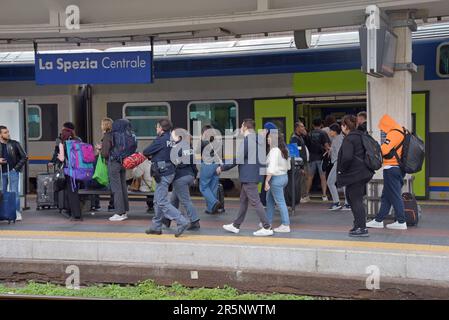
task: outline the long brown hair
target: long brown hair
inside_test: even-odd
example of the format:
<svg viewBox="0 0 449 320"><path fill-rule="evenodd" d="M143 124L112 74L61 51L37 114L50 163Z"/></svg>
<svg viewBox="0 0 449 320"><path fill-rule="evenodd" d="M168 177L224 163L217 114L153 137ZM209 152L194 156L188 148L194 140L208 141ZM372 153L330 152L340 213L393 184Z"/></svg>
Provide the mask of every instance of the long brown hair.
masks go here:
<svg viewBox="0 0 449 320"><path fill-rule="evenodd" d="M356 116L352 115L347 115L343 117L341 123L345 125L349 130L350 131L352 131L356 129L357 125L357 120Z"/></svg>
<svg viewBox="0 0 449 320"><path fill-rule="evenodd" d="M274 131L270 131L269 135L271 138L272 139L277 137L277 146L280 150L284 159L288 160L289 154L289 153L285 140L283 133L280 132L276 133L272 132Z"/></svg>

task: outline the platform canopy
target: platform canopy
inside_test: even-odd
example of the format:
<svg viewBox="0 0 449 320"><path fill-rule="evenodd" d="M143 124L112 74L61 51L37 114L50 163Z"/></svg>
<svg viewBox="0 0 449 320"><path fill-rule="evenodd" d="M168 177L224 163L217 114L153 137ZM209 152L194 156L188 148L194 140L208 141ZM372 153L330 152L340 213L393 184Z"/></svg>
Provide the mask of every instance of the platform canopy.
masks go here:
<svg viewBox="0 0 449 320"><path fill-rule="evenodd" d="M279 32L305 29L360 25L364 20L364 11L367 5L374 3L385 10L417 9L420 16L427 17L449 16L449 0L381 0L377 1L349 0L188 0L94 0L1 0L0 5L0 45L19 40L55 38L62 42L78 38L123 37L123 41L128 41L127 37L140 36L154 36L156 40L240 35L269 32ZM66 29L66 7L74 4L80 8L80 29Z"/></svg>

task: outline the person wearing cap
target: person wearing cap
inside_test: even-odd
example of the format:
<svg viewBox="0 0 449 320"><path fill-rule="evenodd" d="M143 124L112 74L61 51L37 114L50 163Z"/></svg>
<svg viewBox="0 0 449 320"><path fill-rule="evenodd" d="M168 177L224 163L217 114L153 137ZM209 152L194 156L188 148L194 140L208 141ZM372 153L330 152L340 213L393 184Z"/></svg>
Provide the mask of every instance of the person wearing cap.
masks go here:
<svg viewBox="0 0 449 320"><path fill-rule="evenodd" d="M269 150L270 148L268 144L268 137L270 133L270 130L278 130L277 126L274 123L270 122L266 122L264 125L262 132L262 136L265 137L266 154L268 155ZM266 179L266 175L264 175L263 178L262 186L260 194L260 198L262 203L265 208L267 203L266 198L266 193L267 193L264 187L265 185Z"/></svg>

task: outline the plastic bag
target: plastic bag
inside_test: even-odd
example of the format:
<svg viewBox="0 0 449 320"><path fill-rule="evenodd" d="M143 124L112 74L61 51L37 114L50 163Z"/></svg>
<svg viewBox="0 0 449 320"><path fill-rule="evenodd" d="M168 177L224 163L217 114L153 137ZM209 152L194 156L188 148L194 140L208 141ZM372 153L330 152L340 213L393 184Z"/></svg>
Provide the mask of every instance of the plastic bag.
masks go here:
<svg viewBox="0 0 449 320"><path fill-rule="evenodd" d="M93 174L93 179L97 181L100 185L107 186L109 185L108 168L108 167L104 158L100 155L99 155L95 169L94 176Z"/></svg>

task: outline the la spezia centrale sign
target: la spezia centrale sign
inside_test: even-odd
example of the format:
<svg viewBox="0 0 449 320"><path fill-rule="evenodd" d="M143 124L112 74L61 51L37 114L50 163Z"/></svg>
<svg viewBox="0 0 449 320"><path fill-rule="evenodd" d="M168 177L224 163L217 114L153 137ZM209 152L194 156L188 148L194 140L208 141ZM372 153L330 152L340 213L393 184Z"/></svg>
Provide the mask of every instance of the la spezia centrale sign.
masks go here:
<svg viewBox="0 0 449 320"><path fill-rule="evenodd" d="M112 52L45 54L35 53L35 75L36 83L40 85L55 84L115 84L138 83L152 83L152 56L150 51L137 51L135 52Z"/></svg>

